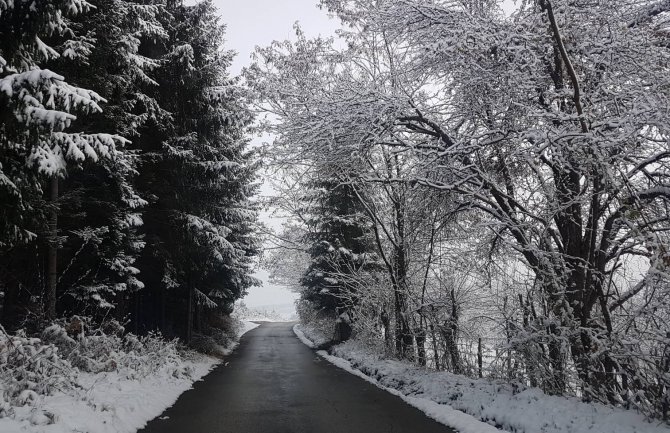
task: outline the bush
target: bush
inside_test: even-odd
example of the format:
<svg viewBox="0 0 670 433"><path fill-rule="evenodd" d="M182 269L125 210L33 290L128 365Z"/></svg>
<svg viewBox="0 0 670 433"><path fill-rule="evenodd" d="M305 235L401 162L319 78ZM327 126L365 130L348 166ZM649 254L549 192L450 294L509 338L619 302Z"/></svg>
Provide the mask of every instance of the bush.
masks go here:
<svg viewBox="0 0 670 433"><path fill-rule="evenodd" d="M76 370L67 359L62 357L57 346L49 343L45 343L38 338L30 338L20 331L14 336L10 336L1 329L0 339L0 416L8 415L11 410L11 406L21 406L34 402L38 395L50 395L57 391L65 391L76 387Z"/></svg>
<svg viewBox="0 0 670 433"><path fill-rule="evenodd" d="M297 312L301 323L317 331L327 338L331 340L333 339L336 327L336 323L338 318L322 312L316 311L314 305L309 301L300 299L296 304Z"/></svg>
<svg viewBox="0 0 670 433"><path fill-rule="evenodd" d="M135 380L164 371L175 377L190 376L192 372L184 364L184 348L175 340L165 340L158 332L141 337L130 334L123 334L124 329L117 321L111 321L97 328L91 327L91 319L77 316L70 319L56 321L43 330L39 338L26 336L22 330L10 337L0 326L0 417L11 415L11 406L21 406L35 402L39 395L50 395L57 391L71 391L78 388L77 377L81 372L90 373L115 372Z"/></svg>
<svg viewBox="0 0 670 433"><path fill-rule="evenodd" d="M192 349L204 354L215 356L225 356L229 354L235 344L237 334L239 333L242 324L238 319L215 312L208 315L207 320L202 324L200 332L194 334L189 345Z"/></svg>

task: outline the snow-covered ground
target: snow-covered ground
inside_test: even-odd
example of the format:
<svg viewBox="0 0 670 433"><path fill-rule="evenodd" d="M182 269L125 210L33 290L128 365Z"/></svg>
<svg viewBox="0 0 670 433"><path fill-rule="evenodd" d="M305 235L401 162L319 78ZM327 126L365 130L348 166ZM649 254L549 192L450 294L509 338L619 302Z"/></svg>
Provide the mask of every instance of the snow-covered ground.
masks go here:
<svg viewBox="0 0 670 433"><path fill-rule="evenodd" d="M312 327L308 327L301 324L297 324L293 326L293 330L297 337L306 345L311 348L315 348L327 343L330 339L318 330Z"/></svg>
<svg viewBox="0 0 670 433"><path fill-rule="evenodd" d="M452 427L463 433L490 433L502 430L517 433L670 433L670 427L660 422L650 423L639 413L598 404L587 404L577 399L545 395L540 389L522 388L506 383L482 379L476 380L445 372L435 372L400 361L384 359L368 352L354 340L331 348L330 355L324 351L316 352L335 365L361 377L402 398L409 404L418 408L434 419ZM297 336L311 348L315 344L308 337L319 333L303 325L297 325L293 328Z"/></svg>
<svg viewBox="0 0 670 433"><path fill-rule="evenodd" d="M286 322L297 321L297 317L294 304L285 304L254 306L249 306L243 301L238 301L235 306L235 309L232 316L244 321L275 322Z"/></svg>
<svg viewBox="0 0 670 433"><path fill-rule="evenodd" d="M267 269L257 268L253 276L263 283L259 286L250 288L247 295L243 299L236 302L236 312L241 306L256 314L255 320L264 321L279 322L298 321L295 302L299 297L298 293L282 285L276 283L271 277L270 273ZM266 182L262 188L269 187L271 191L267 193L277 193Z"/></svg>
<svg viewBox="0 0 670 433"><path fill-rule="evenodd" d="M242 321L242 326L240 330L238 332L238 341L234 344L236 348L239 341L239 337L240 337L245 334L249 331L254 329L261 325L257 324L259 323L254 323L251 321L246 320Z"/></svg>
<svg viewBox="0 0 670 433"><path fill-rule="evenodd" d="M76 380L82 388L78 395L62 393L48 396L40 396L34 404L15 408L13 417L0 418L0 431L4 433L25 432L56 433L84 432L97 433L132 433L160 414L175 402L179 395L190 388L192 383L200 379L209 372L218 361L214 358L202 355L197 359L184 361L182 372L174 369L164 369L151 376L139 380L125 377L117 372L108 372L95 374L81 373Z"/></svg>
<svg viewBox="0 0 670 433"><path fill-rule="evenodd" d="M194 382L202 379L221 359L188 352L180 362L168 364L149 375L140 378L134 377L124 370L93 374L80 372L75 379L79 388L69 392L58 392L53 395L39 396L30 404L13 408L13 415L0 418L0 432L5 433L133 433L171 406L183 392L191 388ZM238 337L260 325L250 322L245 322L238 332ZM231 351L237 345L237 341L227 349Z"/></svg>

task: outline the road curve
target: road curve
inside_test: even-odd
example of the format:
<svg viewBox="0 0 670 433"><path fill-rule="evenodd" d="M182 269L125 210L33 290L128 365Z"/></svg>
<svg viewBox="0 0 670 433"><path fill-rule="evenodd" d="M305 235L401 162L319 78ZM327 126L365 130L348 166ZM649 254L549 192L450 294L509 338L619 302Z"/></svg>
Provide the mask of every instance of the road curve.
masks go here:
<svg viewBox="0 0 670 433"><path fill-rule="evenodd" d="M182 394L174 405L140 431L145 433L455 433L450 429L429 418L397 397L331 364L317 355L294 336L291 323L265 323L243 336L238 349L201 381L194 384L194 388Z"/></svg>

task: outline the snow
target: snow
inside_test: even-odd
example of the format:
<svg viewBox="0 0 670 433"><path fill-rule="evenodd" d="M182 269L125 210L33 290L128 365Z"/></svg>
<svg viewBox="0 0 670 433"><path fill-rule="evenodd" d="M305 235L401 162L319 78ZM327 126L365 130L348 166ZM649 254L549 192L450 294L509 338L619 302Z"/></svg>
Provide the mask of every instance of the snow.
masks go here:
<svg viewBox="0 0 670 433"><path fill-rule="evenodd" d="M142 216L140 213L128 213L125 218L128 225L132 227L139 227L143 225L144 224Z"/></svg>
<svg viewBox="0 0 670 433"><path fill-rule="evenodd" d="M76 381L80 388L77 392L67 392L60 391L48 396L26 396L34 403L14 408L14 415L10 417L0 418L0 429L3 433L24 432L62 433L69 432L94 432L99 433L134 432L175 402L180 394L191 387L193 382L201 379L220 360L202 355L193 355L191 359L185 359L179 366L167 365L150 375L142 378L133 377L125 370L100 373L96 374L79 372Z"/></svg>
<svg viewBox="0 0 670 433"><path fill-rule="evenodd" d="M247 306L244 301L237 301L235 305L235 309L232 316L244 321L265 322L291 322L296 320L295 306L293 303L287 304L271 305L267 305L251 307Z"/></svg>
<svg viewBox="0 0 670 433"><path fill-rule="evenodd" d="M23 432L58 433L74 432L117 433L132 433L160 414L175 402L180 394L191 388L192 383L199 380L209 372L220 360L202 355L196 359L184 361L182 374L165 369L151 376L138 380L129 378L118 372L101 373L97 374L81 373L78 378L79 385L83 388L81 397L60 392L54 395L39 398L33 407L28 405L16 409L14 418L0 418L0 430L4 433Z"/></svg>
<svg viewBox="0 0 670 433"><path fill-rule="evenodd" d="M171 406L183 392L191 388L194 382L202 380L221 360L217 358L190 352L179 366L168 365L143 378L132 377L124 371L103 372L96 374L79 372L77 382L81 388L75 393L56 392L54 395L42 396L36 394L26 395L26 403L34 399L33 404L27 404L22 407L14 407L14 416L0 418L0 433L69 433L73 432L92 433L133 433ZM251 322L244 322L238 331L238 338L259 325ZM232 351L237 345L236 341L228 350Z"/></svg>
<svg viewBox="0 0 670 433"><path fill-rule="evenodd" d="M396 389L385 386L369 376L354 368L350 362L344 359L330 355L325 351L319 351L316 353L338 367L343 369L365 380L390 393L399 397L411 406L415 407L423 412L429 417L441 423L456 429L461 433L499 433L502 431L492 426L482 422L467 414L456 410L445 404L439 404L431 400L424 398L420 398L406 395Z"/></svg>
<svg viewBox="0 0 670 433"><path fill-rule="evenodd" d="M252 330L256 328L260 325L251 321L243 320L241 328L238 331L238 336L237 340L232 343L226 348L223 350L223 354L226 356L232 353L236 349L239 344L239 338L243 335Z"/></svg>
<svg viewBox="0 0 670 433"><path fill-rule="evenodd" d="M315 348L316 344L309 340L304 334L300 328L300 324L297 324L293 326L293 330L296 336L306 345L311 348Z"/></svg>
<svg viewBox="0 0 670 433"><path fill-rule="evenodd" d="M294 332L299 339L310 348L315 348L320 347L330 341L330 339L318 330L312 327L308 327L300 324L296 324L293 328Z"/></svg>
<svg viewBox="0 0 670 433"><path fill-rule="evenodd" d="M238 334L240 337L245 334L249 331L254 329L261 325L258 325L260 324L249 321L243 321L243 326L239 333Z"/></svg>
<svg viewBox="0 0 670 433"><path fill-rule="evenodd" d="M386 359L371 353L359 342L350 341L331 348L330 354L324 351L316 352L333 364L350 372L401 398L409 404L421 410L430 417L463 433L488 433L499 432L498 428L517 433L669 433L668 426L662 422L648 423L644 416L636 412L595 403L584 403L578 399L546 395L538 388L526 388L503 382L469 378L445 372L438 372L419 367L409 363ZM294 332L308 347L314 347L314 341L307 338L313 330L303 325L295 325Z"/></svg>

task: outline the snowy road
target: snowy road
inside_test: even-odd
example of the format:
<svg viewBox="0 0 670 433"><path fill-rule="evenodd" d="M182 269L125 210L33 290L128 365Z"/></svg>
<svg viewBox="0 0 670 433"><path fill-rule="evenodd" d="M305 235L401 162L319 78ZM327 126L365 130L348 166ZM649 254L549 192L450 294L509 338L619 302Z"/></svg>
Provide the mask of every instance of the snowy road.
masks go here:
<svg viewBox="0 0 670 433"><path fill-rule="evenodd" d="M266 323L244 335L235 353L190 390L183 394L175 405L140 431L146 433L407 433L454 433L450 429L428 418L420 411L407 405L400 399L334 366L318 356L296 338L289 323Z"/></svg>

